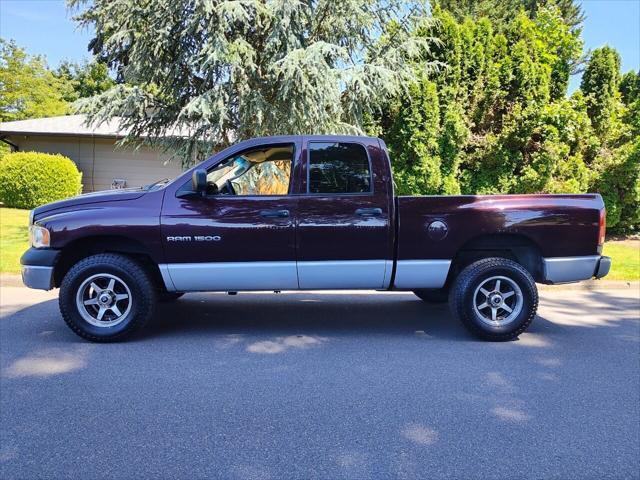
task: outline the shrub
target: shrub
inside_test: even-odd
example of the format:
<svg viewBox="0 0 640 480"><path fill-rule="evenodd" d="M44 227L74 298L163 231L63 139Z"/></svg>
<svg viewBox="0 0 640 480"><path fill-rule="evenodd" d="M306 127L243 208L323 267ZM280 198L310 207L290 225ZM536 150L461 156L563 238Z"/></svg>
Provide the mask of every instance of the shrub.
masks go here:
<svg viewBox="0 0 640 480"><path fill-rule="evenodd" d="M633 144L627 144L615 151L611 158L605 158L602 165L597 165L600 171L592 189L602 194L607 210L607 230L616 233L630 233L640 230L640 139Z"/></svg>
<svg viewBox="0 0 640 480"><path fill-rule="evenodd" d="M82 174L71 160L59 154L55 155L35 152L16 152L3 155L0 159L0 200L6 207L31 209L40 205L62 199L79 194L82 188L81 179Z"/></svg>

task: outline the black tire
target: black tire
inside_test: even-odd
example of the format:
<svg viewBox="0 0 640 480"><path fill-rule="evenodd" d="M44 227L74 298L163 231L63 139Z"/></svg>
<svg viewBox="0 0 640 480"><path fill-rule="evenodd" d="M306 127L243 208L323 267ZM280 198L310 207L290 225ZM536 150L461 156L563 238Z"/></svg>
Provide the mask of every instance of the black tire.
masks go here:
<svg viewBox="0 0 640 480"><path fill-rule="evenodd" d="M113 342L122 340L144 326L153 315L156 299L156 289L149 275L142 266L128 257L116 254L98 254L84 259L75 264L65 276L60 287L59 307L66 324L80 337L95 342ZM103 308L96 303L103 293L112 300L104 305L115 305L120 316L108 307L104 310L102 319L95 318ZM93 290L92 284L99 286L100 290ZM111 279L116 279L110 289ZM86 294L89 298L82 301ZM90 320L99 325L92 324ZM93 302L90 306L87 302Z"/></svg>
<svg viewBox="0 0 640 480"><path fill-rule="evenodd" d="M538 303L538 294L535 281L526 269L519 264L508 259L495 257L479 260L466 267L457 277L451 290L449 300L452 312L471 333L484 340L497 341L508 341L516 338L529 327L536 314ZM497 313L493 314L495 301L511 309L510 313L500 307L495 308ZM496 293L503 288L507 291L500 294ZM488 291L490 295L486 295L482 290ZM489 316L495 315L495 320ZM497 284L498 279L501 283Z"/></svg>
<svg viewBox="0 0 640 480"><path fill-rule="evenodd" d="M417 297L426 302L432 304L440 304L448 302L449 292L449 288L441 288L439 289L426 289L414 290L413 292Z"/></svg>
<svg viewBox="0 0 640 480"><path fill-rule="evenodd" d="M163 302L172 302L177 300L183 296L185 292L160 292L158 295L158 301Z"/></svg>

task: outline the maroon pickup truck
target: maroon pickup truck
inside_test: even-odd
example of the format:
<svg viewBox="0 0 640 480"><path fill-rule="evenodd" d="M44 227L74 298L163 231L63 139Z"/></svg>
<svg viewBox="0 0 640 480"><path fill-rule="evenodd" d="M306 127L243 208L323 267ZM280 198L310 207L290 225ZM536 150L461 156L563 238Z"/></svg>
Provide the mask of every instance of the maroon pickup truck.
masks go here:
<svg viewBox="0 0 640 480"><path fill-rule="evenodd" d="M534 319L538 302L536 282L555 284L604 277L610 269L610 259L601 255L605 231L605 209L600 195L395 196L389 157L384 142L376 138L340 136L285 136L247 140L225 149L176 179L137 189L92 193L35 208L30 219L31 246L21 259L23 281L28 287L47 290L60 287L59 304L63 318L72 330L89 341L112 341L124 338L152 318L156 301L173 301L186 292L342 289L411 290L425 302L449 302L454 314L473 334L488 340L509 340L521 334Z"/></svg>

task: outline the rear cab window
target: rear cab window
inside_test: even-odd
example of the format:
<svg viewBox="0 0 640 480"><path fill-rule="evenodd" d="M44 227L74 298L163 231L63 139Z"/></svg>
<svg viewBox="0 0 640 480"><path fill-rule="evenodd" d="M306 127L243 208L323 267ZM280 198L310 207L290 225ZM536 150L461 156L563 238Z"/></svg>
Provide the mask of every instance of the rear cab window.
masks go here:
<svg viewBox="0 0 640 480"><path fill-rule="evenodd" d="M307 193L312 194L326 194L330 195L349 194L363 194L372 192L372 180L370 162L365 146L357 143L343 142L309 142Z"/></svg>

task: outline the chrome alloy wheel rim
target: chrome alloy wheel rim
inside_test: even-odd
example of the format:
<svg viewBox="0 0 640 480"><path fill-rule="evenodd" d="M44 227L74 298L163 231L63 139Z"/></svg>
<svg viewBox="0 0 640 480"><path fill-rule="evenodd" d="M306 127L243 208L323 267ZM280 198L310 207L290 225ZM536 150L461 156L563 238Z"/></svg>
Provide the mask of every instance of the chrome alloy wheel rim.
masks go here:
<svg viewBox="0 0 640 480"><path fill-rule="evenodd" d="M490 326L504 326L513 322L518 316L522 310L523 306L523 296L520 288L514 280L504 276L494 276L485 280L476 288L473 298L475 313L482 322Z"/></svg>
<svg viewBox="0 0 640 480"><path fill-rule="evenodd" d="M87 278L78 288L76 296L76 306L82 318L92 325L103 328L115 326L124 321L131 309L132 303L132 296L128 285L120 278L112 274L100 273Z"/></svg>

